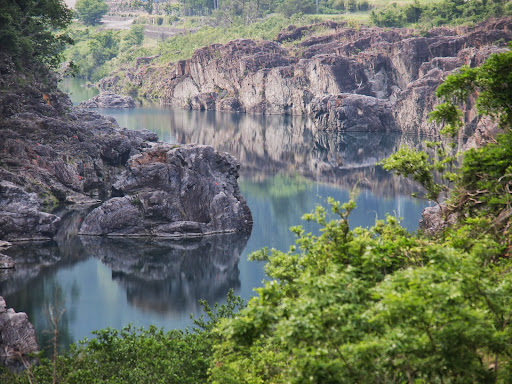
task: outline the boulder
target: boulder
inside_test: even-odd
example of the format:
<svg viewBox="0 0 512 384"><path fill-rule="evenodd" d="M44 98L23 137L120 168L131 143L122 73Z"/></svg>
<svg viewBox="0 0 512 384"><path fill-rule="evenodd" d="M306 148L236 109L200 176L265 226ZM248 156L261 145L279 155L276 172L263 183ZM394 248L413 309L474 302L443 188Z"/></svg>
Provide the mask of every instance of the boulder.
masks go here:
<svg viewBox="0 0 512 384"><path fill-rule="evenodd" d="M433 236L439 233L444 229L456 223L457 219L456 215L451 212L446 212L446 207L444 203L433 206L425 208L422 214L419 224L419 228L428 234Z"/></svg>
<svg viewBox="0 0 512 384"><path fill-rule="evenodd" d="M36 353L38 349L36 334L33 326L29 321L27 316L24 312L16 313L12 308L8 310L4 298L0 296L0 365L7 366L16 369L22 368L23 364L22 359L28 359L27 354Z"/></svg>
<svg viewBox="0 0 512 384"><path fill-rule="evenodd" d="M252 217L249 209L239 190L237 183L239 164L231 155L218 153L210 146L186 145L180 146L165 144L160 144L130 159L127 164L127 169L118 176L112 187L114 197L96 208L86 216L79 233L85 235L126 236L132 237L145 236L174 237L197 237L215 233L242 232L250 232L252 225Z"/></svg>
<svg viewBox="0 0 512 384"><path fill-rule="evenodd" d="M132 97L119 95L112 92L103 92L89 100L83 102L79 104L79 107L84 108L135 108L136 104Z"/></svg>

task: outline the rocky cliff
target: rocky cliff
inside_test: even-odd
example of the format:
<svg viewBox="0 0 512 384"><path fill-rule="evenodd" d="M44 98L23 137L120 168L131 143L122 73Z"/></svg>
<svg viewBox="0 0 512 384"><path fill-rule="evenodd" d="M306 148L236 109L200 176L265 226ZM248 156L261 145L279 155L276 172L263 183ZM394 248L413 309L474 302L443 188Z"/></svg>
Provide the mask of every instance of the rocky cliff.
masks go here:
<svg viewBox="0 0 512 384"><path fill-rule="evenodd" d="M206 146L188 147L174 146L158 143L156 134L146 131L132 131L119 128L115 120L78 108L74 109L67 96L57 90L55 78L43 71L38 77L29 74L21 75L7 56L1 56L0 64L0 240L46 239L54 237L58 232L63 212L81 205L101 205L85 217L83 233L99 235L140 235L185 236L191 232L195 236L216 232L250 231L252 223L250 212L238 189L237 182L239 163L229 155L218 153Z"/></svg>
<svg viewBox="0 0 512 384"><path fill-rule="evenodd" d="M313 118L318 128L346 131L397 131L435 134L439 128L428 122L427 116L437 102L433 92L450 72L464 65L479 66L491 53L499 51L512 37L512 19L488 20L474 27L437 28L425 33L410 29L350 28L345 24L329 22L308 27L296 28L292 26L278 35L274 41L236 40L224 45L216 44L197 50L190 59L164 65L151 58L147 60L137 60L135 67L123 70L100 82L100 88L119 92L126 87L138 87L140 96L160 99L162 103L188 108L273 114L307 114ZM478 128L478 120L471 102L466 117L470 132Z"/></svg>
<svg viewBox="0 0 512 384"><path fill-rule="evenodd" d="M15 370L22 369L24 365L23 359L27 364L30 358L29 354L37 352L38 350L36 335L33 325L30 323L26 314L22 312L17 313L11 308L8 309L4 298L0 295L0 365L10 367Z"/></svg>

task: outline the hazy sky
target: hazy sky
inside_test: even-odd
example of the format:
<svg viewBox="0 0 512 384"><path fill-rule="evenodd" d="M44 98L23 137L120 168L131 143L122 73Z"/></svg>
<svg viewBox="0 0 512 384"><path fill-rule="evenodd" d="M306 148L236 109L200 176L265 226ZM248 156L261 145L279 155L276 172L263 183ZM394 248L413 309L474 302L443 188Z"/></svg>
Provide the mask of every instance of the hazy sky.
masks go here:
<svg viewBox="0 0 512 384"><path fill-rule="evenodd" d="M65 3L70 7L74 7L74 6L76 2L76 0L64 0Z"/></svg>

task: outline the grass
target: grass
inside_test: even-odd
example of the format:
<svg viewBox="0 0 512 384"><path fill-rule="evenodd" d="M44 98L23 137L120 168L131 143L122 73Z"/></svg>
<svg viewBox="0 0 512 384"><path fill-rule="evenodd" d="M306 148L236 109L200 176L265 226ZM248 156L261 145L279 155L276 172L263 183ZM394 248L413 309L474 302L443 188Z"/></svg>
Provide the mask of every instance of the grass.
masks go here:
<svg viewBox="0 0 512 384"><path fill-rule="evenodd" d="M160 43L158 49L162 55L159 62L166 62L186 59L191 57L195 50L208 45L216 43L226 43L232 40L241 38L260 39L270 40L274 39L281 30L292 24L297 26L309 24L323 20L321 18L309 15L300 16L289 18L279 15L272 15L259 22L248 25L234 25L227 28L219 27L205 27L198 30L197 32L170 38Z"/></svg>

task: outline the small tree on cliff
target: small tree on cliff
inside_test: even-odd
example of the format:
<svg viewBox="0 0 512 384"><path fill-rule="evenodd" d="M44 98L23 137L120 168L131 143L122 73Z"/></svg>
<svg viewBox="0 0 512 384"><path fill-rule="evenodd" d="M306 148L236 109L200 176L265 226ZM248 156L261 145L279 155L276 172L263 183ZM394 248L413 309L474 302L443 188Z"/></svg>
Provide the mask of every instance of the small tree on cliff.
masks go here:
<svg viewBox="0 0 512 384"><path fill-rule="evenodd" d="M79 18L84 24L89 25L98 25L102 18L108 11L108 6L105 2L105 0L78 0L75 5L77 13Z"/></svg>

